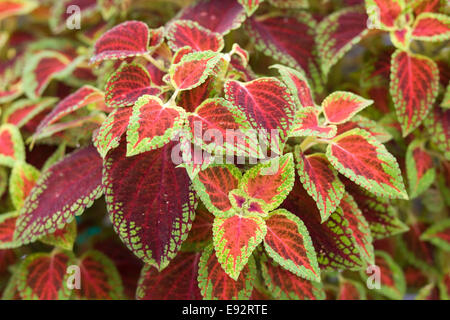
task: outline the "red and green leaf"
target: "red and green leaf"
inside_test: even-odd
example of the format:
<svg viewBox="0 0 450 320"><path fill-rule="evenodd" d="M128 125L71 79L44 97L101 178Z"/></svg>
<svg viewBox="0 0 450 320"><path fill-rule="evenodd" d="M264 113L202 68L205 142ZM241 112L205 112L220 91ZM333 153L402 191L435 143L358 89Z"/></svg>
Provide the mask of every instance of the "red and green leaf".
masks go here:
<svg viewBox="0 0 450 320"><path fill-rule="evenodd" d="M4 249L14 248L19 246L14 240L14 234L16 227L17 218L19 214L16 211L12 212L0 214L0 252Z"/></svg>
<svg viewBox="0 0 450 320"><path fill-rule="evenodd" d="M368 282L369 284L370 280L379 277L380 283L380 288L376 291L391 299L398 300L402 300L406 291L406 284L404 275L402 270L400 267L393 259L390 255L383 251L375 251L375 268L371 268L368 273L361 271L361 277ZM371 279L366 279L370 277Z"/></svg>
<svg viewBox="0 0 450 320"><path fill-rule="evenodd" d="M371 233L374 239L381 239L393 236L408 230L408 228L398 217L395 209L388 199L375 196L366 190L361 188L347 179L345 180L346 191L350 193L369 224Z"/></svg>
<svg viewBox="0 0 450 320"><path fill-rule="evenodd" d="M405 0L366 0L366 9L373 27L380 29L390 30L394 30L397 26L396 22L401 15L405 7Z"/></svg>
<svg viewBox="0 0 450 320"><path fill-rule="evenodd" d="M119 108L110 113L101 126L96 136L93 138L94 144L102 158L106 156L109 151L119 146L119 143L123 134L127 131L128 125L133 112L133 108Z"/></svg>
<svg viewBox="0 0 450 320"><path fill-rule="evenodd" d="M263 208L266 213L275 209L284 201L293 187L295 178L295 172L293 156L290 152L280 157L273 158L268 161L260 163L247 171L240 182L239 187L252 199L262 200Z"/></svg>
<svg viewBox="0 0 450 320"><path fill-rule="evenodd" d="M337 126L337 136L343 133L351 130L357 128L363 129L367 131L381 143L385 143L392 139L392 135L380 124L368 118L359 115L353 116L353 118L346 122Z"/></svg>
<svg viewBox="0 0 450 320"><path fill-rule="evenodd" d="M325 293L322 288L322 285L318 282L306 280L287 270L274 262L263 257L261 262L262 274L265 283L274 298L284 300L325 300Z"/></svg>
<svg viewBox="0 0 450 320"><path fill-rule="evenodd" d="M237 214L231 217L216 217L213 226L213 241L216 255L219 262L227 274L237 282L241 272L244 268L256 247L261 243L265 236L267 231L265 222L261 217L248 215L244 216Z"/></svg>
<svg viewBox="0 0 450 320"><path fill-rule="evenodd" d="M398 247L402 253L407 262L424 270L429 270L430 266L435 265L436 256L436 251L434 246L430 242L422 240L422 234L430 227L429 224L424 223L419 221L414 223L409 226L409 230L401 235L401 237L398 241Z"/></svg>
<svg viewBox="0 0 450 320"><path fill-rule="evenodd" d="M265 221L267 228L267 233L264 239L264 244L267 254L283 267L298 276L313 281L320 281L320 272L317 261L316 253L307 229L301 220L295 215L284 209L280 209L271 213L269 217Z"/></svg>
<svg viewBox="0 0 450 320"><path fill-rule="evenodd" d="M297 162L297 171L301 182L308 193L316 202L322 221L326 221L331 214L336 210L345 192L344 186L338 177L338 175L334 168L330 165L325 155L319 153L308 155L304 155L299 148L297 148L295 154Z"/></svg>
<svg viewBox="0 0 450 320"><path fill-rule="evenodd" d="M244 8L235 0L201 0L190 6L184 8L181 12L179 19L186 20L191 20L212 31L222 34L226 34L232 30L239 28L242 23L246 18Z"/></svg>
<svg viewBox="0 0 450 320"><path fill-rule="evenodd" d="M210 30L203 27L195 21L185 20L175 20L169 27L166 34L170 48L174 51L176 51L181 48L187 46L191 47L195 51L207 51L220 52L224 46L224 41L222 35L218 33L210 31Z"/></svg>
<svg viewBox="0 0 450 320"><path fill-rule="evenodd" d="M105 91L105 102L110 107L122 107L131 106L143 95L157 95L160 93L160 89L152 85L151 77L146 69L140 65L136 64L123 64L116 72L111 75L106 84Z"/></svg>
<svg viewBox="0 0 450 320"><path fill-rule="evenodd" d="M272 130L279 130L280 143L284 143L284 139L286 139L294 119L295 106L286 86L277 79L267 77L243 83L236 81L230 81L226 82L224 90L226 95L226 99L247 115L253 129L258 130L266 130L267 134L272 133ZM281 150L280 146L277 146Z"/></svg>
<svg viewBox="0 0 450 320"><path fill-rule="evenodd" d="M296 69L304 71L308 77L317 69L316 62L316 46L315 37L317 24L314 18L308 12L300 11L291 15L268 16L263 18L251 18L247 20L246 27L247 32L258 50L284 64Z"/></svg>
<svg viewBox="0 0 450 320"><path fill-rule="evenodd" d="M95 300L114 300L123 299L124 295L123 291L121 278L113 262L106 256L99 251L91 250L84 253L78 261L78 265L80 269L81 280L80 278L81 288L79 289L74 289L76 297L80 299Z"/></svg>
<svg viewBox="0 0 450 320"><path fill-rule="evenodd" d="M328 96L322 103L322 106L324 114L329 123L338 124L343 123L349 120L357 113L372 104L374 100L368 100L361 97L355 94L348 92L340 91L336 91Z"/></svg>
<svg viewBox="0 0 450 320"><path fill-rule="evenodd" d="M368 33L367 24L367 14L359 7L351 7L349 8L345 8L328 16L319 23L317 27L317 41L318 53L321 63L321 69L325 76L328 75L332 67L364 37Z"/></svg>
<svg viewBox="0 0 450 320"><path fill-rule="evenodd" d="M364 188L377 195L393 198L408 199L403 182L399 166L396 160L387 150L384 145L378 142L371 134L364 130L358 129L353 129L338 136L331 141L327 148L327 157L333 166L343 175Z"/></svg>
<svg viewBox="0 0 450 320"><path fill-rule="evenodd" d="M51 80L55 78L64 71L69 66L72 61L65 55L56 51L42 51L30 57L24 68L23 87L26 94L29 98L34 100L41 96L47 87Z"/></svg>
<svg viewBox="0 0 450 320"><path fill-rule="evenodd" d="M299 181L297 180L293 190L283 204L283 208L285 208L300 218L307 228L317 255L318 261L321 271L340 269L360 270L363 265L357 245L348 221L341 210L337 210L329 217L327 221L322 223L316 203L307 193Z"/></svg>
<svg viewBox="0 0 450 320"><path fill-rule="evenodd" d="M429 188L432 183L435 181L436 171L433 165L433 160L429 153L424 149L423 142L419 140L414 140L408 147L406 154L406 167L407 175L409 183L410 197L415 198Z"/></svg>
<svg viewBox="0 0 450 320"><path fill-rule="evenodd" d="M450 39L450 17L445 14L432 13L428 12L419 15L415 20L412 33L412 37L415 39L425 41L444 41Z"/></svg>
<svg viewBox="0 0 450 320"><path fill-rule="evenodd" d="M234 155L246 155L254 157L261 157L261 152L256 137L252 138L250 134L246 134L246 130L251 129L246 116L242 111L228 101L222 98L212 98L204 101L195 109L194 113L188 116L189 125L193 138L193 142L197 145L217 155L221 154Z"/></svg>
<svg viewBox="0 0 450 320"><path fill-rule="evenodd" d="M245 9L246 12L248 16L251 16L258 8L261 2L265 1L263 0L237 0Z"/></svg>
<svg viewBox="0 0 450 320"><path fill-rule="evenodd" d="M300 72L294 69L281 65L274 65L270 67L277 69L281 76L282 80L289 90L295 102L298 109L309 107L314 107L315 105L312 91L308 82L305 76Z"/></svg>
<svg viewBox="0 0 450 320"><path fill-rule="evenodd" d="M94 54L90 61L93 63L97 63L106 60L113 60L145 55L152 52L148 46L151 42L151 35L147 25L145 23L138 21L126 21L114 27L101 36L96 42L94 46Z"/></svg>
<svg viewBox="0 0 450 320"><path fill-rule="evenodd" d="M339 290L337 298L337 300L366 300L366 293L363 285L359 282L351 280L346 279L342 279L339 284Z"/></svg>
<svg viewBox="0 0 450 320"><path fill-rule="evenodd" d="M421 240L425 240L442 249L446 251L450 251L450 219L444 219L428 228L425 232L423 232L421 236Z"/></svg>
<svg viewBox="0 0 450 320"><path fill-rule="evenodd" d="M403 136L406 136L419 126L425 118L432 107L435 101L438 92L439 78L439 71L435 62L427 57L418 55L413 55L403 51L397 51L392 55L391 68L390 93L393 99L398 120L402 128Z"/></svg>
<svg viewBox="0 0 450 320"><path fill-rule="evenodd" d="M253 258L251 257L241 272L237 280L234 280L227 274L218 260L214 251L213 244L205 248L200 259L199 266L198 281L202 296L207 300L248 300L252 294L253 288L253 283L256 278L256 266Z"/></svg>
<svg viewBox="0 0 450 320"><path fill-rule="evenodd" d="M0 20L2 20L8 17L17 15L21 15L26 14L34 10L38 5L37 1L31 0L5 0L0 3Z"/></svg>
<svg viewBox="0 0 450 320"><path fill-rule="evenodd" d="M197 87L206 81L209 76L214 76L216 73L216 68L221 58L219 54L209 51L205 51L203 52L198 52L185 55L178 64L172 65L169 71L172 84L173 84L176 89L181 91L185 90L189 90Z"/></svg>
<svg viewBox="0 0 450 320"><path fill-rule="evenodd" d="M77 234L77 225L75 220L71 221L73 222L67 224L63 229L58 229L53 233L45 236L39 239L40 242L60 248L66 250L72 251L73 247Z"/></svg>
<svg viewBox="0 0 450 320"><path fill-rule="evenodd" d="M15 161L25 161L25 149L20 132L16 127L10 124L5 124L0 127L0 165L8 166L13 168Z"/></svg>
<svg viewBox="0 0 450 320"><path fill-rule="evenodd" d="M369 264L372 264L374 261L374 253L373 240L368 222L363 215L357 204L351 195L345 192L338 209L343 212L342 213L349 223L349 227L353 232L353 236L355 240L356 244L360 251L361 258Z"/></svg>
<svg viewBox="0 0 450 320"><path fill-rule="evenodd" d="M201 300L202 297L200 291L197 278L198 276L198 267L201 253L197 252L180 252L169 265L166 269L160 272L155 268L149 265L145 265L142 270L136 294L137 299L142 300Z"/></svg>
<svg viewBox="0 0 450 320"><path fill-rule="evenodd" d="M11 200L16 210L20 210L23 205L25 200L30 193L41 173L34 167L24 162L16 162L16 163L11 172L9 183L9 189Z"/></svg>
<svg viewBox="0 0 450 320"><path fill-rule="evenodd" d="M161 147L168 143L182 127L185 119L185 113L182 108L169 106L165 105L158 97L146 95L139 98L133 107L133 112L129 120L127 131L127 156L131 156L156 149Z"/></svg>
<svg viewBox="0 0 450 320"><path fill-rule="evenodd" d="M194 251L196 252L205 247L209 244L212 239L212 229L214 220L214 216L203 206L199 205L196 210L196 214L190 231L188 237L184 243L181 251Z"/></svg>
<svg viewBox="0 0 450 320"><path fill-rule="evenodd" d="M59 102L51 112L41 121L36 129L35 136L37 136L41 133L48 127L67 115L75 111L87 106L92 103L103 101L104 96L102 92L98 90L98 89L88 85L85 85Z"/></svg>
<svg viewBox="0 0 450 320"><path fill-rule="evenodd" d="M175 142L170 143L161 148L140 154L133 157L126 157L126 143L122 140L119 147L109 152L105 158L103 179L105 186L105 197L109 214L115 230L123 241L132 252L146 263L154 266L161 270L165 268L178 252L190 229L194 214L195 199L188 174L183 168L177 168L171 158L171 152Z"/></svg>
<svg viewBox="0 0 450 320"><path fill-rule="evenodd" d="M430 134L430 139L444 155L445 159L450 160L450 109L444 109L437 107L435 107L431 114L427 118L424 123Z"/></svg>
<svg viewBox="0 0 450 320"><path fill-rule="evenodd" d="M193 185L197 194L210 212L217 216L228 216L233 213L233 208L228 196L230 191L238 188L242 175L238 168L232 165L212 165L207 168L199 172L197 176L193 180Z"/></svg>
<svg viewBox="0 0 450 320"><path fill-rule="evenodd" d="M62 252L54 251L51 253L35 253L28 256L23 261L19 268L18 289L23 300L68 300L72 292L67 286L68 275L66 271L69 265L73 264L74 258L72 252Z"/></svg>
<svg viewBox="0 0 450 320"><path fill-rule="evenodd" d="M56 103L58 99L47 97L39 100L35 101L24 99L19 100L14 103L4 111L2 119L3 123L8 123L14 125L19 128L24 126L35 118L39 118L40 115L44 113Z"/></svg>
<svg viewBox="0 0 450 320"><path fill-rule="evenodd" d="M305 136L311 136L325 138L331 138L336 135L337 129L335 125L321 125L319 121L319 111L314 107L307 107L301 109L297 111L295 117L291 132L290 133L290 137Z"/></svg>
<svg viewBox="0 0 450 320"><path fill-rule="evenodd" d="M66 224L71 222L76 215L82 214L84 210L92 205L94 200L102 195L102 162L101 158L93 146L89 146L78 150L70 154L63 159L52 166L45 172L41 175L25 201L23 206L20 212L14 237L17 241L23 244L32 242L43 236L54 232L58 229L62 229Z"/></svg>

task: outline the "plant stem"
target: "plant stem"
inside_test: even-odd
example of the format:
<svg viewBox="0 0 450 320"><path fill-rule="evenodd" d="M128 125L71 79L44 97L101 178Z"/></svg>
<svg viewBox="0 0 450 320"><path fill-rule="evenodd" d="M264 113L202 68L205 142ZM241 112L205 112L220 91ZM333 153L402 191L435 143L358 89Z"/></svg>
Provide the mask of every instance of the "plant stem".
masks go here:
<svg viewBox="0 0 450 320"><path fill-rule="evenodd" d="M161 61L154 59L151 55L147 54L146 53L143 57L161 71L163 72L167 72L168 71L164 66L164 65Z"/></svg>

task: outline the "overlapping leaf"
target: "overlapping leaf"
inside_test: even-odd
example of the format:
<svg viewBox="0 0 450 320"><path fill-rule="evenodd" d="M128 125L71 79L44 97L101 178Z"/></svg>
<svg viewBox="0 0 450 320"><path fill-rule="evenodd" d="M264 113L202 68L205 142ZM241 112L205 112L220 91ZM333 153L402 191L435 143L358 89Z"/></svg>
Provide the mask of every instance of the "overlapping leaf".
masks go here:
<svg viewBox="0 0 450 320"><path fill-rule="evenodd" d="M25 149L20 132L16 127L10 124L5 124L0 127L0 164L6 166L12 167L16 161L21 161L25 160Z"/></svg>
<svg viewBox="0 0 450 320"><path fill-rule="evenodd" d="M326 221L331 214L337 209L345 191L344 186L338 177L337 173L329 163L324 154L316 153L318 154L305 155L297 148L295 154L296 158L298 174L303 186L311 197L315 200L321 216L322 221Z"/></svg>
<svg viewBox="0 0 450 320"><path fill-rule="evenodd" d="M433 111L427 118L424 123L430 134L430 139L436 144L437 148L443 152L444 156L447 160L450 160L450 109L445 110L437 107Z"/></svg>
<svg viewBox="0 0 450 320"><path fill-rule="evenodd" d="M108 106L113 107L121 107L132 106L138 99L141 95L157 95L160 93L160 89L152 85L151 77L146 69L140 65L136 64L123 64L107 81L105 92L105 101Z"/></svg>
<svg viewBox="0 0 450 320"><path fill-rule="evenodd" d="M187 46L191 47L195 51L207 51L220 52L224 46L224 42L223 38L219 33L213 32L203 27L195 21L185 20L175 20L169 27L166 34L168 39L168 43L172 50L176 51L181 48Z"/></svg>
<svg viewBox="0 0 450 320"><path fill-rule="evenodd" d="M408 147L406 155L406 166L408 179L409 183L410 197L412 198L416 197L423 192L428 189L435 179L436 172L433 164L433 160L428 152L424 149L423 144L420 140L414 140Z"/></svg>
<svg viewBox="0 0 450 320"><path fill-rule="evenodd" d="M195 21L202 26L214 32L217 32L222 34L226 34L231 31L238 28L246 18L244 8L235 0L200 0L193 4L183 9L178 19Z"/></svg>
<svg viewBox="0 0 450 320"><path fill-rule="evenodd" d="M443 250L450 251L450 219L445 219L435 224L429 228L421 235L421 240L425 240L430 242L436 246L443 249Z"/></svg>
<svg viewBox="0 0 450 320"><path fill-rule="evenodd" d="M403 11L405 7L405 0L366 0L366 8L370 19L371 25L374 28L389 30L395 29L397 21Z"/></svg>
<svg viewBox="0 0 450 320"><path fill-rule="evenodd" d="M326 125L320 124L318 116L319 111L314 107L307 107L299 110L296 113L294 121L290 135L291 137L302 136L310 136L326 138L331 138L336 135L337 129L335 125Z"/></svg>
<svg viewBox="0 0 450 320"><path fill-rule="evenodd" d="M364 287L361 283L355 281L344 279L344 280L340 282L339 290L337 298L339 300L364 300L366 299L366 295Z"/></svg>
<svg viewBox="0 0 450 320"><path fill-rule="evenodd" d="M54 98L47 97L36 101L26 99L19 100L14 103L4 111L2 119L3 123L9 123L14 125L20 128L26 125L28 122L33 120L34 117L39 118L40 115L44 113L58 101Z"/></svg>
<svg viewBox="0 0 450 320"><path fill-rule="evenodd" d="M9 184L9 190L12 202L16 210L20 210L23 205L25 200L31 191L39 177L41 172L34 167L24 162L16 162L16 163L11 172Z"/></svg>
<svg viewBox="0 0 450 320"><path fill-rule="evenodd" d="M85 209L92 205L93 201L102 194L102 162L100 157L96 150L92 145L78 150L72 153L57 163L52 166L45 172L40 177L27 198L20 212L14 237L19 242L24 244L31 242L44 235L55 232L58 229L62 229L65 225L73 220L74 216L82 214Z"/></svg>
<svg viewBox="0 0 450 320"><path fill-rule="evenodd" d="M249 260L247 264L241 272L237 280L233 280L224 270L218 260L214 252L212 244L206 248L204 250L200 259L198 280L201 293L204 299L209 300L248 300L252 294L253 288L253 282L256 277L255 263L252 257Z"/></svg>
<svg viewBox="0 0 450 320"><path fill-rule="evenodd" d="M316 253L309 235L308 231L303 223L298 217L284 209L279 209L270 214L269 218L265 220L267 228L267 233L264 239L264 244L267 254L283 267L300 277L314 281L320 281L320 271L317 262Z"/></svg>
<svg viewBox="0 0 450 320"><path fill-rule="evenodd" d="M368 33L367 26L367 22L368 18L365 12L359 7L353 7L349 8L345 8L330 15L321 21L317 27L317 36L318 52L321 62L321 69L325 76L329 74L331 67L337 63L344 55Z"/></svg>
<svg viewBox="0 0 450 320"><path fill-rule="evenodd" d="M0 5L0 20L2 20L10 16L26 14L30 12L36 8L38 4L36 1L32 0L4 0Z"/></svg>
<svg viewBox="0 0 450 320"><path fill-rule="evenodd" d="M8 213L4 213L0 215L0 250L18 247L18 244L14 240L14 231L15 231L18 214L18 212L14 211Z"/></svg>
<svg viewBox="0 0 450 320"><path fill-rule="evenodd" d="M402 179L400 170L396 159L386 150L385 146L380 143L366 131L359 129L353 129L333 139L327 148L327 157L333 166L342 174L350 179L357 184L377 195L394 198L407 199L408 197Z"/></svg>
<svg viewBox="0 0 450 320"><path fill-rule="evenodd" d="M444 41L450 39L450 19L448 15L435 13L422 13L415 20L412 32L412 37L419 40L428 41Z"/></svg>
<svg viewBox="0 0 450 320"><path fill-rule="evenodd" d="M183 168L176 168L171 158L171 153L175 143L170 143L161 148L140 154L133 157L126 157L126 143L122 140L119 146L107 154L104 163L104 180L107 208L115 230L123 241L133 253L147 263L156 267L160 270L164 269L175 256L179 250L189 231L194 215L194 194L190 184L189 177Z"/></svg>

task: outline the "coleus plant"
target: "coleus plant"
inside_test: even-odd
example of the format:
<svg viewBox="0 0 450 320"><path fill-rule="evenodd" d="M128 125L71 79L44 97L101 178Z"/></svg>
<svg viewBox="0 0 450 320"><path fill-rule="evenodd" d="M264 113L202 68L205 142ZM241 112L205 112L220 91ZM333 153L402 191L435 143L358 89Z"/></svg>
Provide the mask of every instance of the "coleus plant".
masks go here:
<svg viewBox="0 0 450 320"><path fill-rule="evenodd" d="M0 294L5 299L403 299L408 293L419 299L448 299L450 295L450 133L449 70L450 10L445 0L345 0L335 1L281 0L61 1L13 0L0 2L0 101L1 107L0 154ZM74 16L67 12L68 6L78 6Z"/></svg>

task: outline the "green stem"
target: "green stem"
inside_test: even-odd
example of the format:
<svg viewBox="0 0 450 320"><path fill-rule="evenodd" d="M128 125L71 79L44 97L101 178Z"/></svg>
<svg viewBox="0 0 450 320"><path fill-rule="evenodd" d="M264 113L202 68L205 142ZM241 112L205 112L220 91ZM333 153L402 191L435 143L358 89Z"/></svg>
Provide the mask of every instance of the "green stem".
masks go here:
<svg viewBox="0 0 450 320"><path fill-rule="evenodd" d="M164 66L164 65L161 61L154 59L151 55L147 54L146 53L143 57L161 71L163 72L167 72L168 71Z"/></svg>

